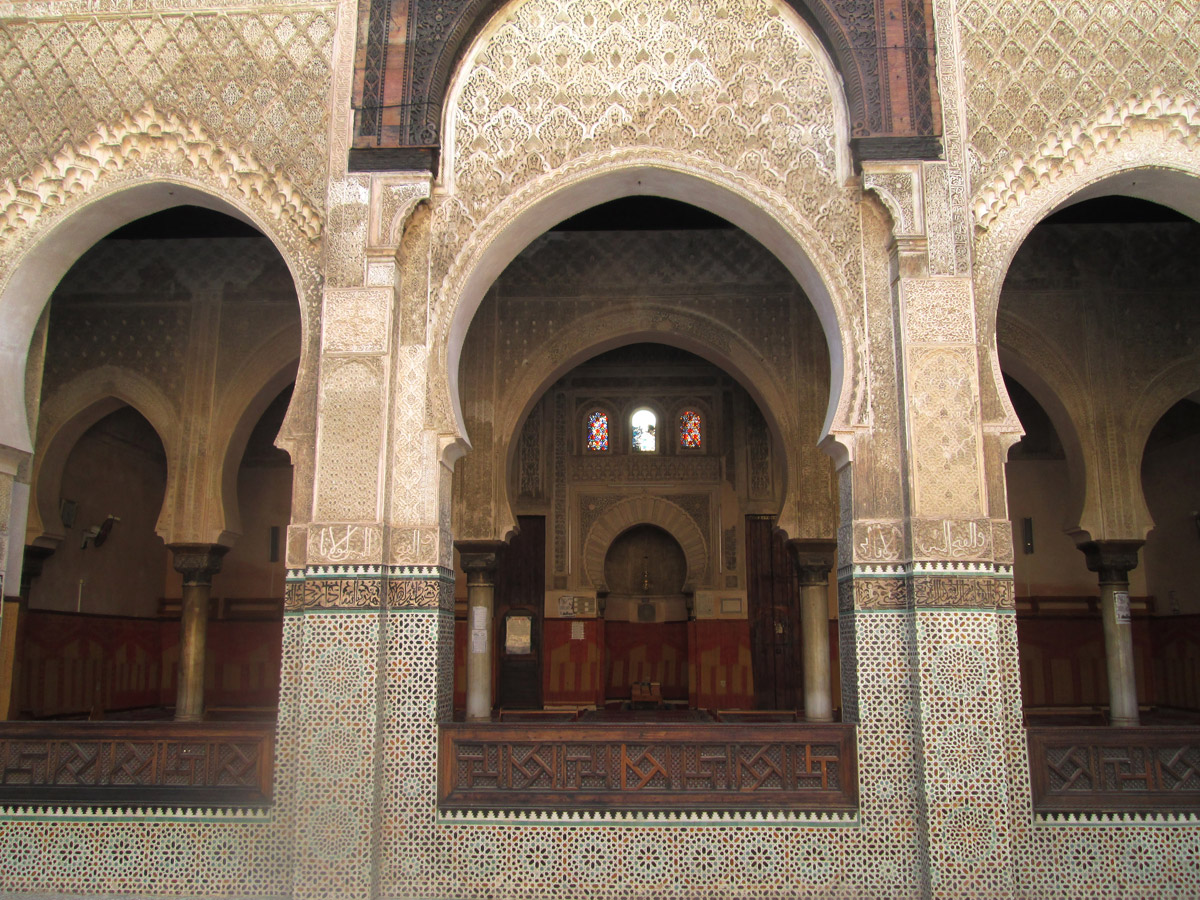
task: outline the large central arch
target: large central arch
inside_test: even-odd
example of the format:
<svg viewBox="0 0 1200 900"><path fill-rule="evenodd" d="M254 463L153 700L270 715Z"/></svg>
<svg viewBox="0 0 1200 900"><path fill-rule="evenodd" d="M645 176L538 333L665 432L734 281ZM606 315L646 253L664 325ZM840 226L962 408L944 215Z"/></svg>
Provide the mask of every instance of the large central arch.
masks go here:
<svg viewBox="0 0 1200 900"><path fill-rule="evenodd" d="M466 437L457 375L468 328L487 290L510 262L533 240L565 218L602 203L630 195L656 195L699 206L720 215L755 238L789 270L811 301L824 332L830 360L830 394L821 437L846 427L851 398L860 393L855 348L848 336L854 333L840 291L836 293L828 287L841 281L824 265L818 265L804 247L807 243L783 225L769 204L754 197L743 185L714 178L711 174L689 171L645 153L640 159L617 159L564 176L557 189L527 207L524 212L477 240L470 260L456 260L456 268L464 273L456 289L454 272L447 276L445 287L454 306L447 325L445 372L457 433ZM489 221L506 218L498 212Z"/></svg>

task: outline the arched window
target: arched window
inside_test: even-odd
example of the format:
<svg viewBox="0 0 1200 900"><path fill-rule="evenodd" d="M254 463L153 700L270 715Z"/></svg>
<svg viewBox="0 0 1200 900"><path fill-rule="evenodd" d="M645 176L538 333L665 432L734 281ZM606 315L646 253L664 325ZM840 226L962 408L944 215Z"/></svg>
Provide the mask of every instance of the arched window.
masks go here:
<svg viewBox="0 0 1200 900"><path fill-rule="evenodd" d="M684 409L679 416L679 446L684 449L698 449L702 448L703 437L702 432L702 414L694 409Z"/></svg>
<svg viewBox="0 0 1200 900"><path fill-rule="evenodd" d="M586 450L593 452L603 452L609 450L609 420L607 412L600 410L595 410L589 414L587 422L586 443Z"/></svg>
<svg viewBox="0 0 1200 900"><path fill-rule="evenodd" d="M631 419L632 447L634 451L643 452L654 452L656 448L656 429L657 417L651 409L641 408L634 412Z"/></svg>

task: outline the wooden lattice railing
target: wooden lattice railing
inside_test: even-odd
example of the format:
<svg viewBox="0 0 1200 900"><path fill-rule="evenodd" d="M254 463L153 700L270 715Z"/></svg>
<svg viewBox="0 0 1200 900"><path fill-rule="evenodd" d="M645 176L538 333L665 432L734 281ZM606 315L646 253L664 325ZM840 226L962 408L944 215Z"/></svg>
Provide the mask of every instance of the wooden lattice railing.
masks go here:
<svg viewBox="0 0 1200 900"><path fill-rule="evenodd" d="M856 810L858 801L854 729L852 725L683 723L675 724L623 723L582 723L540 724L489 722L443 724L440 733L439 774L440 807L450 810L668 810L849 812Z"/></svg>
<svg viewBox="0 0 1200 900"><path fill-rule="evenodd" d="M1167 726L1124 728L1096 726L1051 726L1027 728L1034 809L1042 813L1152 812L1200 812L1200 728Z"/></svg>
<svg viewBox="0 0 1200 900"><path fill-rule="evenodd" d="M151 722L54 722L0 722L0 803L7 805L113 805L130 806L175 805L202 806L261 805L269 802L273 760L274 723L212 722L201 723Z"/></svg>

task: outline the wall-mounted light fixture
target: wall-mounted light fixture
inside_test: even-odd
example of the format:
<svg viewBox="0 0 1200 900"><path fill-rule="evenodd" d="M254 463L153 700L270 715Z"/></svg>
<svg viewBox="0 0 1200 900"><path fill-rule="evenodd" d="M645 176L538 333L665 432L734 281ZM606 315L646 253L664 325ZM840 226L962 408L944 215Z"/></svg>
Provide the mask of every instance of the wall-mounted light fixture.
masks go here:
<svg viewBox="0 0 1200 900"><path fill-rule="evenodd" d="M1031 517L1025 517L1022 521L1022 528L1023 550L1025 554L1034 554L1034 542L1033 521Z"/></svg>

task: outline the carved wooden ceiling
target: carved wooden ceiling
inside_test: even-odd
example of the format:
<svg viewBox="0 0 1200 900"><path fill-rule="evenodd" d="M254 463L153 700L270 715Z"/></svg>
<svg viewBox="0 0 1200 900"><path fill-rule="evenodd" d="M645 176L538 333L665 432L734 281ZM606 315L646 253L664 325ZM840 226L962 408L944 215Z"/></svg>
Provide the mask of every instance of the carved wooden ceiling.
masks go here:
<svg viewBox="0 0 1200 900"><path fill-rule="evenodd" d="M360 169L436 166L444 99L454 68L476 34L508 0L361 0L354 103L356 114L354 148L351 152L351 168ZM940 155L940 111L935 78L935 53L931 0L786 0L821 38L843 78L849 107L853 150L857 160L876 158L934 158Z"/></svg>

